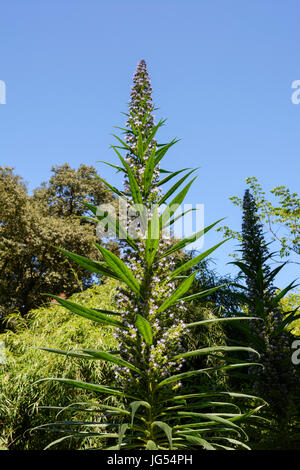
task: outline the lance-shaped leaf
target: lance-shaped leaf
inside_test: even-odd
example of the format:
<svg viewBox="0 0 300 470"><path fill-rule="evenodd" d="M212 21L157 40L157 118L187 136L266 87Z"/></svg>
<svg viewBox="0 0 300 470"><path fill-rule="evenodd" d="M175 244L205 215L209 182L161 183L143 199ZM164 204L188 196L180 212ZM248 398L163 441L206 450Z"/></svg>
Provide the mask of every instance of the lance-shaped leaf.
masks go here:
<svg viewBox="0 0 300 470"><path fill-rule="evenodd" d="M202 438L198 435L192 435L184 434L180 434L181 436L185 438L185 439L189 444L196 445L203 447L206 450L215 450L215 447L206 440Z"/></svg>
<svg viewBox="0 0 300 470"><path fill-rule="evenodd" d="M85 269L93 273L95 273L109 277L119 280L121 280L121 279L117 274L112 271L105 265L101 262L94 261L80 255L75 254L64 249L56 247L53 248L55 248L63 253L67 256L73 261L84 268Z"/></svg>
<svg viewBox="0 0 300 470"><path fill-rule="evenodd" d="M160 205L164 204L167 199L179 188L182 184L197 168L195 168L189 172L182 178L173 185L162 198L160 201Z"/></svg>
<svg viewBox="0 0 300 470"><path fill-rule="evenodd" d="M83 359L92 360L102 360L116 364L130 369L140 374L140 370L135 366L119 357L107 352L90 349L75 350L65 351L53 348L42 348L38 348L38 349L57 354L72 357Z"/></svg>
<svg viewBox="0 0 300 470"><path fill-rule="evenodd" d="M118 257L108 250L101 246L97 245L103 257L107 264L118 277L118 278L122 280L135 292L141 296L139 283L137 281L134 277L132 273L127 267L124 262L119 259Z"/></svg>
<svg viewBox="0 0 300 470"><path fill-rule="evenodd" d="M138 373L142 372L135 366L129 362L115 355L105 351L101 351L90 349L83 349L82 352L91 356L96 359L104 360L105 361L114 363L122 367L125 367Z"/></svg>
<svg viewBox="0 0 300 470"><path fill-rule="evenodd" d="M122 444L123 440L125 436L126 432L129 427L130 426L126 423L124 423L119 426L118 441L118 448L120 451Z"/></svg>
<svg viewBox="0 0 300 470"><path fill-rule="evenodd" d="M231 370L244 367L257 366L263 367L262 364L250 362L242 362L244 363L232 364L224 366L218 366L189 371L174 375L167 378L161 381L157 386L159 388L168 384L179 381L184 380L191 377L210 372L220 371Z"/></svg>
<svg viewBox="0 0 300 470"><path fill-rule="evenodd" d="M104 309L93 309L94 311L110 315L118 316L122 315L122 313Z"/></svg>
<svg viewBox="0 0 300 470"><path fill-rule="evenodd" d="M182 402L183 400L186 404L186 400L198 398L205 399L209 397L216 397L218 396L223 397L223 396L240 399L241 398L245 399L256 400L266 403L262 398L253 395L236 392L224 391L226 392L214 391L212 392L208 392L196 393L180 395L172 397L169 398L168 401Z"/></svg>
<svg viewBox="0 0 300 470"><path fill-rule="evenodd" d="M180 191L172 201L171 203L167 205L164 211L160 217L160 223L161 227L164 227L169 219L171 218L178 209L185 198L186 195L190 187L197 177L195 177Z"/></svg>
<svg viewBox="0 0 300 470"><path fill-rule="evenodd" d="M160 146L159 150L156 153L155 165L157 165L162 159L166 153L170 148L171 147L178 142L179 142L179 139L173 139L170 143Z"/></svg>
<svg viewBox="0 0 300 470"><path fill-rule="evenodd" d="M233 264L240 268L243 273L248 277L252 277L252 272L249 268L245 263L238 261L234 261L236 262L231 262L227 264Z"/></svg>
<svg viewBox="0 0 300 470"><path fill-rule="evenodd" d="M144 193L145 197L147 195L152 182L153 174L155 166L155 156L156 146L151 153L146 163L144 174Z"/></svg>
<svg viewBox="0 0 300 470"><path fill-rule="evenodd" d="M211 354L217 352L224 352L239 351L250 352L254 354L260 355L257 351L252 348L248 347L224 346L211 346L213 347L208 347L179 354L173 357L173 360L176 360L182 358L197 356L202 355L206 355Z"/></svg>
<svg viewBox="0 0 300 470"><path fill-rule="evenodd" d="M61 298L52 294L43 294L53 298L62 306L68 310L80 316L101 324L104 324L121 328L126 329L122 323L95 310L79 305L76 303Z"/></svg>
<svg viewBox="0 0 300 470"><path fill-rule="evenodd" d="M228 240L229 239L226 239L213 247L207 250L201 254L190 260L172 272L171 277L173 277L177 276L182 272L184 272L191 268L199 263L208 256L216 249Z"/></svg>
<svg viewBox="0 0 300 470"><path fill-rule="evenodd" d="M109 191L111 191L116 194L120 197L124 198L125 196L123 192L119 190L115 187L113 186L104 179L102 178L98 175L95 176L111 190Z"/></svg>
<svg viewBox="0 0 300 470"><path fill-rule="evenodd" d="M64 355L64 356L77 358L90 360L94 360L95 358L92 356L88 354L84 353L80 350L73 350L67 351L54 348L40 347L39 347L35 349L37 349L48 352L60 355Z"/></svg>
<svg viewBox="0 0 300 470"><path fill-rule="evenodd" d="M152 220L148 222L148 230L146 242L146 259L149 267L151 265L154 259L159 245L160 237L160 226L159 222L158 209L156 205L154 208Z"/></svg>
<svg viewBox="0 0 300 470"><path fill-rule="evenodd" d="M201 237L217 224L224 219L221 219L197 232L175 244L175 245L166 251L161 257L161 258L167 256L172 253L183 249L188 245L194 242Z"/></svg>
<svg viewBox="0 0 300 470"><path fill-rule="evenodd" d="M160 428L165 434L169 442L170 447L171 451L173 449L172 434L172 429L167 423L160 421L156 421L152 423L151 426L153 428L156 426Z"/></svg>
<svg viewBox="0 0 300 470"><path fill-rule="evenodd" d="M151 407L151 406L148 402L140 400L139 401L135 401L130 403L131 413L131 424L133 424L135 416L136 413L139 407L142 406L147 407L145 408L150 409Z"/></svg>
<svg viewBox="0 0 300 470"><path fill-rule="evenodd" d="M224 284L214 288L208 289L198 293L185 297L181 298L182 301L189 301L202 298L207 296L218 290L222 287L228 284Z"/></svg>
<svg viewBox="0 0 300 470"><path fill-rule="evenodd" d="M258 317L248 316L244 316L242 317L228 317L211 319L207 320L202 320L197 322L189 323L191 324L186 324L186 328L189 328L198 326L206 324L221 322L235 321L248 320L246 321L253 320L259 320L263 321L262 319Z"/></svg>
<svg viewBox="0 0 300 470"><path fill-rule="evenodd" d="M126 171L128 176L131 193L132 198L135 204L139 205L143 205L143 201L141 193L138 184L132 171L130 167L126 161L117 150L114 146L112 148L114 149L122 163Z"/></svg>
<svg viewBox="0 0 300 470"><path fill-rule="evenodd" d="M128 394L116 388L85 382L66 378L49 377L41 379L33 383L36 384L40 383L44 381L53 381L62 383L78 388L84 389L90 391L107 394L110 395L114 395L132 399L137 400L138 398L134 396Z"/></svg>
<svg viewBox="0 0 300 470"><path fill-rule="evenodd" d="M281 270L287 263L286 261L279 266L274 269L267 275L266 274L266 278L268 282L269 284L274 278Z"/></svg>
<svg viewBox="0 0 300 470"><path fill-rule="evenodd" d="M121 149L126 150L130 152L132 151L131 147L127 145L127 143L125 142L116 135L114 134L110 134L114 137L120 142L122 146L117 148L123 148ZM114 146L110 146L115 149L116 147Z"/></svg>
<svg viewBox="0 0 300 470"><path fill-rule="evenodd" d="M137 314L136 323L136 327L141 335L145 340L146 344L151 347L153 339L151 326L149 322L143 317L139 314Z"/></svg>
<svg viewBox="0 0 300 470"><path fill-rule="evenodd" d="M287 316L283 319L282 319L280 323L274 331L273 330L272 336L276 336L288 325L289 325L300 318L300 314L297 314L298 310L300 307L298 307L294 310L289 312L285 312L285 313Z"/></svg>
<svg viewBox="0 0 300 470"><path fill-rule="evenodd" d="M172 219L166 222L166 223L162 228L170 227L172 225L178 220L183 217L190 212L197 210L200 210L197 208L192 208L185 211Z"/></svg>
<svg viewBox="0 0 300 470"><path fill-rule="evenodd" d="M215 441L216 440L226 441L227 442L234 445L234 449L237 446L239 446L246 449L247 450L251 450L251 448L242 442L236 439L226 437L222 436L223 437L211 437L211 439Z"/></svg>
<svg viewBox="0 0 300 470"><path fill-rule="evenodd" d="M192 284L197 273L198 272L195 272L182 282L178 288L167 298L159 308L156 313L160 313L162 312L175 303L179 299L180 299L183 294L189 289Z"/></svg>
<svg viewBox="0 0 300 470"><path fill-rule="evenodd" d="M113 232L119 239L126 240L129 245L136 250L137 248L136 244L128 234L128 233L121 223L120 223L118 219L113 217L108 211L103 215L100 216L99 212L99 208L83 201L82 204L90 210L98 219L91 219L103 225L104 227L107 222L107 228Z"/></svg>
<svg viewBox="0 0 300 470"><path fill-rule="evenodd" d="M116 169L118 173L119 172L125 172L125 169L120 167L116 165L114 165L108 162L104 161L96 161L102 163L103 163L111 167Z"/></svg>
<svg viewBox="0 0 300 470"><path fill-rule="evenodd" d="M161 119L158 123L158 124L154 126L149 135L146 141L144 147L146 151L147 149L153 140L159 128L164 125L165 121L166 121L165 119L163 120Z"/></svg>
<svg viewBox="0 0 300 470"><path fill-rule="evenodd" d="M184 169L176 171L177 172L170 172L170 174L161 180L159 181L158 186L160 186L166 183L172 179L179 174L183 172L192 169L190 168L184 168Z"/></svg>
<svg viewBox="0 0 300 470"><path fill-rule="evenodd" d="M290 290L299 286L299 284L295 285L295 281L291 282L286 288L282 289L272 300L271 302L274 307L278 304L278 303Z"/></svg>

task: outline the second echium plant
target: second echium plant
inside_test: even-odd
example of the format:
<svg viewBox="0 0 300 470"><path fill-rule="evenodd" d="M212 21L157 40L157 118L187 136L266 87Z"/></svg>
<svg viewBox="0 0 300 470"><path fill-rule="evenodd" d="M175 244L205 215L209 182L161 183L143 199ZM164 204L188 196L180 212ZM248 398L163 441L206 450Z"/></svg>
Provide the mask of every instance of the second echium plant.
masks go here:
<svg viewBox="0 0 300 470"><path fill-rule="evenodd" d="M265 403L258 398L236 392L209 390L200 392L197 386L197 378L204 374L224 373L228 370L251 365L242 361L196 370L181 371L187 357L200 355L219 354L234 350L255 351L251 348L219 346L207 347L204 343L201 349L190 351L184 349L184 338L188 331L199 325L215 321L241 321L250 317L221 318L190 323L184 323L186 304L209 295L216 288L190 295L189 291L197 272L190 275L185 274L210 254L219 244L175 268L175 256L191 243L203 236L214 224L180 241L165 237L165 232L178 218L176 211L183 201L194 179L186 181L194 170L186 169L174 172L162 170L160 164L167 151L175 142L159 145L156 140L156 135L163 122L154 125L151 87L145 62L141 60L135 73L124 140L117 136L117 144L113 147L120 161L117 165L108 164L124 174L124 190L120 190L102 179L103 183L131 210L129 220L123 224L122 218L116 218L110 213L101 213L97 207L87 205L93 214L91 219L114 230L122 240L120 258L103 246L96 244L103 257L103 262L97 262L61 249L72 260L92 272L117 279L120 285L117 298L119 308L116 312L88 308L54 296L63 307L98 324L104 324L114 329L118 346L116 351L84 350L67 351L47 350L52 352L89 360L108 361L115 365L115 383L110 387L64 378L47 378L70 386L79 387L96 393L99 398L94 418L89 421L77 422L70 421L54 423L69 431L65 437L94 437L98 449L223 449L246 448L247 437L240 423L255 413ZM246 413L239 409L239 400L257 401L257 406ZM163 195L161 188L180 173L184 175ZM118 397L120 405L108 405L105 397ZM184 387L187 379L190 387Z"/></svg>

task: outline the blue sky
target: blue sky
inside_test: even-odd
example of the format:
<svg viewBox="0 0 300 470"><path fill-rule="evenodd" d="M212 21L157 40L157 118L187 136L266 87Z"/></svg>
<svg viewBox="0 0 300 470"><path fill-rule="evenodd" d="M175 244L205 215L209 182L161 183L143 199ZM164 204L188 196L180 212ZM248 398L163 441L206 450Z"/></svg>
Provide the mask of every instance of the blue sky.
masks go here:
<svg viewBox="0 0 300 470"><path fill-rule="evenodd" d="M256 176L266 191L277 185L287 185L293 192L299 189L300 105L291 104L292 82L300 79L300 34L299 23L300 5L298 0L244 0L126 0L53 0L45 2L38 0L16 0L1 4L0 29L1 58L0 79L5 81L7 89L6 105L0 105L0 165L15 166L16 172L24 177L31 190L49 177L51 166L67 162L76 167L82 163L94 165L103 177L122 182L110 170L98 164L97 160L113 161L115 157L109 147L112 141L113 126L123 126L132 77L137 63L142 57L147 62L153 86L157 118L168 118L167 123L160 135L163 142L174 137L182 139L166 158L165 167L172 169L201 166L198 179L188 196L187 203L205 203L205 220L207 224L225 216L232 229L240 229L241 213L229 200L230 195L243 195L246 177ZM216 267L223 274L233 269L226 265L235 245L228 241L215 255ZM278 280L283 285L299 274L295 267L289 267ZM221 240L220 234L213 233L205 238L205 249Z"/></svg>

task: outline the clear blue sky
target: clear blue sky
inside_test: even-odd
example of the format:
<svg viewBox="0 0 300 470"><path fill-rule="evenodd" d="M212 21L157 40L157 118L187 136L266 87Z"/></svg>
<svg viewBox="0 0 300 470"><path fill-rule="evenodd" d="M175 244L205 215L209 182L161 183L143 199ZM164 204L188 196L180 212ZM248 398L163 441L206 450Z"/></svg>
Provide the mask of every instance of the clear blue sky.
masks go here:
<svg viewBox="0 0 300 470"><path fill-rule="evenodd" d="M232 195L242 195L245 188L244 178L255 175L267 191L276 185L284 184L294 191L299 191L300 106L291 103L291 82L300 79L300 0L143 0L50 0L15 0L1 4L0 29L1 58L0 79L6 82L8 103L0 106L0 164L12 166L27 180L30 190L49 177L51 165L67 163L76 168L82 163L95 165L103 176L118 181L112 172L96 163L99 159L113 161L114 155L109 148L113 126L123 124L132 78L137 62L142 58L146 59L151 76L158 118L169 118L161 134L162 142L176 136L182 139L168 156L165 165L171 169L200 166L199 177L186 202L205 203L205 219L207 224L225 216L233 229L239 229L242 214L228 199ZM234 246L228 243L216 253L217 268L224 273L233 269L225 265ZM298 275L296 268L289 268L279 281L284 284ZM207 248L221 239L220 234L214 233L204 241Z"/></svg>

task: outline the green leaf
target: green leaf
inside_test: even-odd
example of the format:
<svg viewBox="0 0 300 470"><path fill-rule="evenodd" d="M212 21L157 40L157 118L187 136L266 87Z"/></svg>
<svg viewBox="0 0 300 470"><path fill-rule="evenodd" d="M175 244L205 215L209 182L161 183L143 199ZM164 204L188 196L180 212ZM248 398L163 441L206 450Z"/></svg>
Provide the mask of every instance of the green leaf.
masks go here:
<svg viewBox="0 0 300 470"><path fill-rule="evenodd" d="M93 212L93 214L97 217L96 222L102 224L103 226L106 221L109 229L113 231L120 239L126 240L129 245L134 249L136 250L137 246L135 242L129 237L128 233L121 223L115 218L110 214L108 212L103 216L98 215L98 208L88 203L84 202L82 202L83 205ZM96 219L91 219L94 220Z"/></svg>
<svg viewBox="0 0 300 470"><path fill-rule="evenodd" d="M44 378L39 380L33 383L36 384L45 381L53 381L61 383L90 391L112 395L116 395L125 398L131 398L135 400L138 398L131 395L125 393L121 390L111 387L104 386L96 384L89 383L71 379L63 378L47 377L49 378Z"/></svg>
<svg viewBox="0 0 300 470"><path fill-rule="evenodd" d="M176 176L184 171L186 171L190 169L191 168L184 168L184 169L174 172L172 172L167 176L161 180L159 181L158 186L160 186L166 183Z"/></svg>
<svg viewBox="0 0 300 470"><path fill-rule="evenodd" d="M75 254L64 249L56 247L53 247L60 251L67 256L73 261L85 269L91 272L110 277L115 279L120 280L120 277L119 277L112 271L105 266L100 262L93 261L87 258L80 255Z"/></svg>
<svg viewBox="0 0 300 470"><path fill-rule="evenodd" d="M180 205L183 201L190 187L195 180L197 178L195 177L185 186L179 194L177 194L170 204L169 203L162 214L161 213L160 219L160 223L161 227L166 226L166 222L171 218L180 206ZM161 201L160 204L161 206Z"/></svg>
<svg viewBox="0 0 300 470"><path fill-rule="evenodd" d="M103 163L110 166L111 167L117 169L117 172L123 172L125 171L124 168L122 168L118 166L112 164L105 161L96 161L102 163Z"/></svg>
<svg viewBox="0 0 300 470"><path fill-rule="evenodd" d="M182 218L188 213L192 211L198 210L200 210L196 208L192 208L188 210L182 213L181 213L168 222L163 226L161 227L164 229L167 227L169 227L175 223L178 219Z"/></svg>
<svg viewBox="0 0 300 470"><path fill-rule="evenodd" d="M191 296L184 297L180 300L187 301L193 300L195 299L199 299L207 296L218 290L222 287L226 285L227 284L225 284L218 286L195 294L189 295Z"/></svg>
<svg viewBox="0 0 300 470"><path fill-rule="evenodd" d="M251 277L252 279L252 273L248 266L244 263L239 261L234 261L236 262L231 262L227 264L233 264L240 268L243 273L248 277Z"/></svg>
<svg viewBox="0 0 300 470"><path fill-rule="evenodd" d="M197 435L195 436L190 435L186 434L180 434L180 436L184 437L189 443L190 444L195 445L199 445L205 449L208 450L215 450L215 448L206 440Z"/></svg>
<svg viewBox="0 0 300 470"><path fill-rule="evenodd" d="M130 369L138 373L142 372L138 368L127 361L110 353L104 351L100 351L91 349L83 349L82 352L91 356L96 359L100 359L106 361L114 363L123 367L129 368Z"/></svg>
<svg viewBox="0 0 300 470"><path fill-rule="evenodd" d="M146 446L146 448L144 449L149 450L156 450L158 449L154 441L152 440L148 440Z"/></svg>
<svg viewBox="0 0 300 470"><path fill-rule="evenodd" d="M143 317L139 314L137 314L136 325L137 328L139 332L145 340L145 341L148 346L151 346L153 339L152 334L152 330L149 322Z"/></svg>
<svg viewBox="0 0 300 470"><path fill-rule="evenodd" d="M182 272L184 272L199 263L208 256L216 249L224 243L230 239L226 239L218 244L202 253L194 258L193 258L172 272L171 277L175 277L176 276Z"/></svg>
<svg viewBox="0 0 300 470"><path fill-rule="evenodd" d="M138 373L142 372L136 367L130 363L114 355L104 351L100 351L89 349L64 351L62 350L51 348L40 347L36 349L38 349L53 353L82 359L95 360L103 360L107 362L111 362L116 364L130 369Z"/></svg>
<svg viewBox="0 0 300 470"><path fill-rule="evenodd" d="M146 163L144 174L144 193L145 197L147 195L152 182L153 174L155 166L155 154L156 148L154 148L149 157Z"/></svg>
<svg viewBox="0 0 300 470"><path fill-rule="evenodd" d="M282 289L272 300L272 305L275 306L278 304L278 303L286 294L288 292L292 289L293 289L299 286L299 284L297 285L295 285L295 281L291 282L286 288Z"/></svg>
<svg viewBox="0 0 300 470"><path fill-rule="evenodd" d="M136 205L143 205L143 201L141 193L138 184L130 167L126 161L117 150L113 145L112 147L115 151L120 159L126 170L128 176L130 188L131 190L131 195L133 200Z"/></svg>
<svg viewBox="0 0 300 470"><path fill-rule="evenodd" d="M241 351L245 351L257 354L259 357L260 355L257 351L252 348L248 347L230 346L213 346L211 347L201 348L201 349L190 351L183 353L174 356L172 360L177 360L175 359L190 357L194 356L205 355L217 352Z"/></svg>
<svg viewBox="0 0 300 470"><path fill-rule="evenodd" d="M125 423L119 426L118 441L118 447L120 451L121 447L121 446L126 432L129 427L129 425Z"/></svg>
<svg viewBox="0 0 300 470"><path fill-rule="evenodd" d="M173 449L172 436L172 429L168 424L161 421L156 421L151 424L151 427L155 427L156 426L160 428L166 435L169 442L170 448L171 451Z"/></svg>
<svg viewBox="0 0 300 470"><path fill-rule="evenodd" d="M68 310L80 316L101 324L104 324L117 327L119 328L126 329L122 323L110 317L108 317L95 310L79 305L78 304L61 298L52 294L43 294L53 298L62 306Z"/></svg>
<svg viewBox="0 0 300 470"><path fill-rule="evenodd" d="M198 398L205 399L209 397L215 397L219 396L223 397L224 396L228 396L232 398L242 398L252 400L258 400L264 402L266 401L259 397L253 395L235 392L225 391L227 392L212 391L214 392L209 392L195 393L176 396L170 398L169 401L179 401Z"/></svg>
<svg viewBox="0 0 300 470"><path fill-rule="evenodd" d="M134 422L134 418L137 411L140 406L143 406L149 409L151 408L151 406L148 402L139 400L140 401L135 401L130 403L130 407L132 411L131 412L131 422L132 426Z"/></svg>
<svg viewBox="0 0 300 470"><path fill-rule="evenodd" d="M188 245L194 242L201 237L217 224L224 219L219 219L219 220L209 226L204 228L204 229L199 231L192 235L182 240L166 251L161 257L161 258L167 256L172 253L183 249Z"/></svg>
<svg viewBox="0 0 300 470"><path fill-rule="evenodd" d="M178 288L167 298L159 308L157 311L158 314L162 312L172 305L175 304L178 299L181 299L181 296L186 292L187 292L192 284L197 273L198 272L195 272L182 282Z"/></svg>
<svg viewBox="0 0 300 470"><path fill-rule="evenodd" d="M146 258L148 266L152 266L151 265L155 257L159 245L160 237L160 227L159 222L158 209L156 205L154 208L152 220L148 222L148 230L146 242Z"/></svg>
<svg viewBox="0 0 300 470"><path fill-rule="evenodd" d="M188 173L182 178L173 185L162 198L160 201L160 205L161 205L177 190L182 184L192 173L198 169L199 168L195 168ZM191 181L194 181L195 177L194 179Z"/></svg>
<svg viewBox="0 0 300 470"><path fill-rule="evenodd" d="M116 194L120 197L124 198L125 196L123 192L119 190L115 187L109 184L106 180L102 178L98 175L95 175L98 179L108 187L112 192Z"/></svg>
<svg viewBox="0 0 300 470"><path fill-rule="evenodd" d="M173 139L171 142L160 147L160 148L156 153L155 165L157 165L162 159L166 153L170 148L171 147L178 142L180 141L176 139Z"/></svg>
<svg viewBox="0 0 300 470"><path fill-rule="evenodd" d="M230 370L243 367L258 366L262 367L262 365L258 363L254 363L248 362L250 363L229 364L231 365L222 366L218 366L200 369L198 370L194 370L174 375L167 378L158 383L157 387L159 388L161 387L177 381L184 380L188 378L212 371L215 371Z"/></svg>
<svg viewBox="0 0 300 470"><path fill-rule="evenodd" d="M118 257L108 250L101 246L97 244L97 246L102 254L103 257L107 264L112 270L118 278L122 280L135 292L140 296L141 296L139 284L132 274L130 270Z"/></svg>
<svg viewBox="0 0 300 470"><path fill-rule="evenodd" d="M189 328L206 324L228 321L232 321L251 320L253 319L258 320L262 320L261 318L257 317L243 316L245 317L233 317L217 318L209 320L203 320L196 322L191 323L186 325L186 328Z"/></svg>
<svg viewBox="0 0 300 470"><path fill-rule="evenodd" d="M83 359L94 359L93 357L87 354L85 354L79 350L78 351L74 350L66 351L53 348L39 347L38 348L34 348L40 350L57 354L67 356L67 357L71 357Z"/></svg>
<svg viewBox="0 0 300 470"><path fill-rule="evenodd" d="M131 152L131 147L127 145L127 143L120 139L117 135L113 134L110 134L114 137L122 144L122 147L121 148L130 152ZM117 147L114 146L110 146L114 149Z"/></svg>

